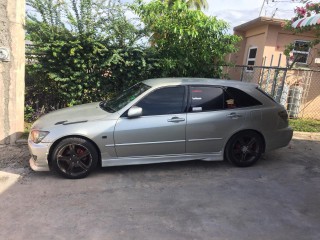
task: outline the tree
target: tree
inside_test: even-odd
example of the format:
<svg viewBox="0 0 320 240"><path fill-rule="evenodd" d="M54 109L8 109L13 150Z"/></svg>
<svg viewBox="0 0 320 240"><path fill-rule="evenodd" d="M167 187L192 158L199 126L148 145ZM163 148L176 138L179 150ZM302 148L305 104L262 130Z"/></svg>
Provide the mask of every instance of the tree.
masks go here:
<svg viewBox="0 0 320 240"><path fill-rule="evenodd" d="M27 84L27 94L26 98L33 107L38 103L39 107L43 105L46 111L55 108L106 99L137 82L148 78L173 76L180 77L186 76L197 77L220 77L222 73L221 65L225 64L224 55L236 50L235 45L240 38L227 33L228 25L223 21L207 16L200 11L190 7L189 1L179 0L173 1L171 6L166 2L158 0L145 4L139 0L129 8L139 14L142 25L129 21L126 16L127 9L117 0L27 0L28 5L33 9L28 14L26 29L28 38L34 45L28 49L29 63L26 68Z"/></svg>
<svg viewBox="0 0 320 240"><path fill-rule="evenodd" d="M206 9L208 8L208 4L207 0L183 0L182 2L188 3L187 4L187 6L192 9L194 8L198 10L202 9ZM169 6L171 6L177 1L175 0L162 0L162 2L166 2Z"/></svg>
<svg viewBox="0 0 320 240"><path fill-rule="evenodd" d="M189 9L188 5L185 1L176 0L171 7L159 0L154 0L147 4L138 1L133 8L140 17L149 32L149 40L161 60L163 75L175 77L181 76L196 77L221 77L222 73L221 65L225 64L224 58L226 54L236 51L235 45L238 41L239 37L227 33L228 25L227 23L214 17L207 16L200 11Z"/></svg>
<svg viewBox="0 0 320 240"><path fill-rule="evenodd" d="M311 16L315 14L319 14L320 12L320 2L316 3L309 1L302 0L301 2L305 4L303 7L298 7L294 10L295 16L284 25L284 29L291 31L295 33L301 33L308 32L312 31L315 35L315 39L309 43L309 47L313 47L318 44L320 43L320 26L319 24L310 26L306 26L294 28L292 27L292 23L293 23L299 19L303 19L303 18ZM293 42L286 47L284 53L287 57L288 61L288 67L292 67L297 60L301 57L299 54L293 55L292 52L293 49L297 50L297 46L295 46ZM289 65L289 61L291 62Z"/></svg>
<svg viewBox="0 0 320 240"><path fill-rule="evenodd" d="M46 108L84 103L105 99L138 81L147 78L152 74L157 63L151 56L152 52L140 43L144 36L144 32L128 21L125 15L126 9L115 0L35 0L27 0L28 5L33 9L28 14L26 29L28 38L33 44L32 48L28 49L28 55L31 60L26 69L27 75L27 98L33 103L38 102Z"/></svg>

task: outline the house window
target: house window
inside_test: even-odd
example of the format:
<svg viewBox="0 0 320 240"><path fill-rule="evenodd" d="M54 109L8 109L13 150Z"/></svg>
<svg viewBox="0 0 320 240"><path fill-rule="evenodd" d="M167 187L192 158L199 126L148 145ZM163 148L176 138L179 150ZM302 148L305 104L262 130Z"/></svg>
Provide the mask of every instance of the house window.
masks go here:
<svg viewBox="0 0 320 240"><path fill-rule="evenodd" d="M247 60L247 65L250 66L254 66L255 64L257 52L257 47L252 47L250 48L249 48ZM253 71L253 67L247 67L246 70L247 72L251 72Z"/></svg>
<svg viewBox="0 0 320 240"><path fill-rule="evenodd" d="M310 46L310 42L308 41L296 40L294 44L293 55L296 63L307 64L307 62L309 54Z"/></svg>

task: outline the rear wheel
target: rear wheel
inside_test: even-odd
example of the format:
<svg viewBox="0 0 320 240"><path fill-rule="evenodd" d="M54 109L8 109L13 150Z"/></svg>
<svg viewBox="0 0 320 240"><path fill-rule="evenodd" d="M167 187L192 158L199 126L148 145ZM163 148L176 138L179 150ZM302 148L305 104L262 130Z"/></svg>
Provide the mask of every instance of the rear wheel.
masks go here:
<svg viewBox="0 0 320 240"><path fill-rule="evenodd" d="M98 155L97 151L91 142L81 138L68 138L63 140L54 148L51 160L52 166L52 170L57 173L67 178L75 179L84 178L96 167L98 159Z"/></svg>
<svg viewBox="0 0 320 240"><path fill-rule="evenodd" d="M235 165L241 167L247 167L252 165L258 161L263 151L263 140L259 134L253 131L244 131L239 133L238 133L231 137L226 146L225 153L226 159Z"/></svg>

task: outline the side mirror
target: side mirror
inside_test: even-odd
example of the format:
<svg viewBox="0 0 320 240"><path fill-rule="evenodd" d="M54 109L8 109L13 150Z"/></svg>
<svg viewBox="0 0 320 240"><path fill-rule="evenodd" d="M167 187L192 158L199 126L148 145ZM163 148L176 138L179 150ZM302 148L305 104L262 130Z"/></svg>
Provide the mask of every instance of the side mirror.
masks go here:
<svg viewBox="0 0 320 240"><path fill-rule="evenodd" d="M128 112L128 117L130 118L134 118L142 116L142 108L137 106L134 106L130 108Z"/></svg>

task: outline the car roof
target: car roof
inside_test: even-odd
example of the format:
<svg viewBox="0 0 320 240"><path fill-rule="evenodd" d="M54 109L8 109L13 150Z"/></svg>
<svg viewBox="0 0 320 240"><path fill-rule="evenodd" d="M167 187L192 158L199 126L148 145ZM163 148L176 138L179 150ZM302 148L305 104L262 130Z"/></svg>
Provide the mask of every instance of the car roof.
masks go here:
<svg viewBox="0 0 320 240"><path fill-rule="evenodd" d="M152 87L156 87L172 85L211 85L226 86L242 88L250 88L254 87L254 88L258 86L257 84L232 80L213 79L207 78L157 78L153 79L149 79L142 82Z"/></svg>

